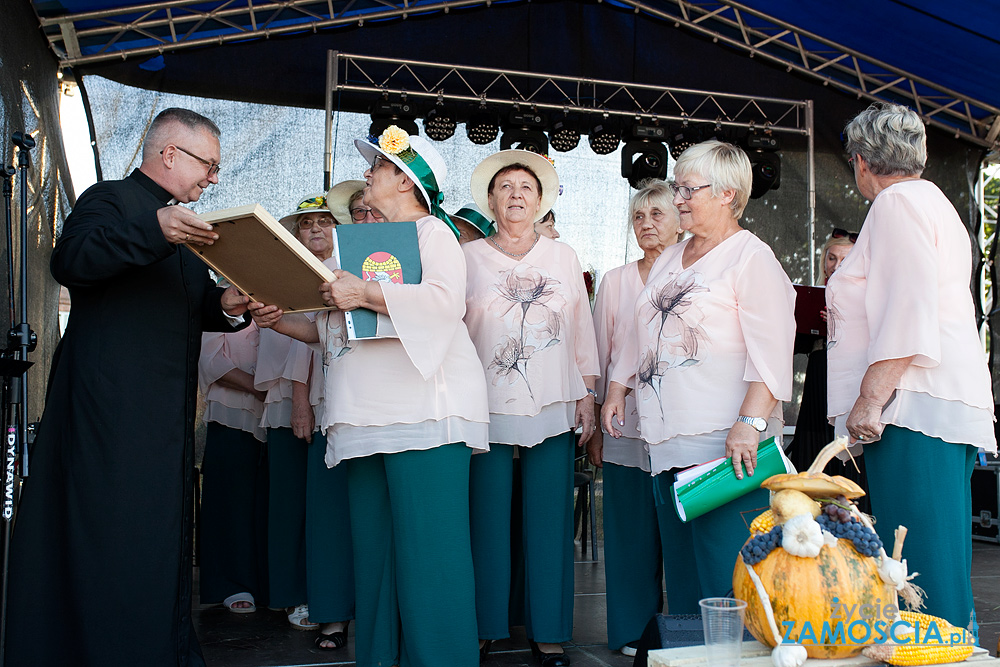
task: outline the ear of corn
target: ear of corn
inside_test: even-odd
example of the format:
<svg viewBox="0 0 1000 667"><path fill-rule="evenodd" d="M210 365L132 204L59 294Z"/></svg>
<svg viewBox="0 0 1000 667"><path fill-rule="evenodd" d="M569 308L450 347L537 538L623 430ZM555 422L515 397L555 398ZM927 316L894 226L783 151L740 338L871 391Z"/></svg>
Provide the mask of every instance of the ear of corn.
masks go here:
<svg viewBox="0 0 1000 667"><path fill-rule="evenodd" d="M775 525L773 510L769 509L758 516L751 522L750 529L751 534L759 534L768 533Z"/></svg>
<svg viewBox="0 0 1000 667"><path fill-rule="evenodd" d="M914 612L902 611L899 618L913 628L919 627L920 635L915 639L925 641L927 630L932 624L936 624L941 638L941 644L882 644L866 647L863 653L868 658L882 661L895 666L928 665L962 662L972 654L974 648L968 633L951 625L944 619ZM952 633L961 634L963 643L953 643Z"/></svg>

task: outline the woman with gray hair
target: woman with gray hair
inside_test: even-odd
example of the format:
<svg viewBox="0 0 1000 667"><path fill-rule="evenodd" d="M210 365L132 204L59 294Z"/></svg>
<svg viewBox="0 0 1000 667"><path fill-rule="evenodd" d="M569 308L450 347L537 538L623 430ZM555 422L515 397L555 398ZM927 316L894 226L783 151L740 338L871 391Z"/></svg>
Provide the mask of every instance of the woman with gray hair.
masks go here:
<svg viewBox="0 0 1000 667"><path fill-rule="evenodd" d="M906 555L910 570L920 572L929 611L959 627L969 627L973 609L971 585L971 502L970 479L977 447L996 453L991 381L977 327L969 282L972 271L970 238L956 210L936 185L920 177L926 161L925 128L917 113L903 106L886 104L869 107L846 125L846 144L859 192L872 203L854 248L828 282L828 414L838 434L849 434L851 442L864 442L872 509L881 539L888 544L897 525L907 526Z"/></svg>
<svg viewBox="0 0 1000 667"><path fill-rule="evenodd" d="M595 466L603 468L604 492L604 546L607 589L607 623L609 648L630 656L635 655L637 641L650 618L662 609L661 566L661 549L654 503L648 451L639 434L634 397L626 397L624 434L620 439L605 438L599 432L587 443L588 457ZM632 196L629 203L629 223L643 255L640 259L607 272L602 280L595 302L594 319L601 371L595 388L602 403L607 391L609 369L619 361L621 346L614 343L634 314L634 305L644 286L655 261L666 248L678 242L683 234L668 184L661 180L650 180Z"/></svg>
<svg viewBox="0 0 1000 667"><path fill-rule="evenodd" d="M653 487L663 556L667 596L672 614L699 613L699 599L724 595L730 590L734 556L745 539L746 529L741 512L767 506L767 491L757 490L685 523L678 518L670 498L674 475L682 469L731 455L736 476L753 475L759 442L771 436L782 437L781 401L791 399L794 327L794 290L769 246L739 224L751 190L751 168L748 157L736 146L712 140L686 149L674 167L676 182L669 185L680 214L680 228L691 233L689 239L665 249L656 262L635 305L629 329L622 337L621 360L610 369L610 385L601 417L605 431L619 439L626 419L625 396L633 388L642 436L649 447Z"/></svg>

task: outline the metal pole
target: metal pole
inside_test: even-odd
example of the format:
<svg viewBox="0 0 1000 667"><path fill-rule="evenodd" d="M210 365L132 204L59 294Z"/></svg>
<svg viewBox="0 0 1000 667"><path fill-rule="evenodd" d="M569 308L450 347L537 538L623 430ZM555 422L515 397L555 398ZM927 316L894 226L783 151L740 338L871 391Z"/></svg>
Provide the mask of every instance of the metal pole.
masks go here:
<svg viewBox="0 0 1000 667"><path fill-rule="evenodd" d="M337 52L328 49L327 53L326 76L325 105L325 132L324 155L324 191L328 191L332 185L332 131L333 93L336 86L337 66Z"/></svg>
<svg viewBox="0 0 1000 667"><path fill-rule="evenodd" d="M815 241L816 209L815 151L814 144L814 100L806 100L805 115L805 120L807 135L807 161L808 199L807 204L808 212L807 216L808 222L809 246L809 284L814 286L816 275L816 246Z"/></svg>

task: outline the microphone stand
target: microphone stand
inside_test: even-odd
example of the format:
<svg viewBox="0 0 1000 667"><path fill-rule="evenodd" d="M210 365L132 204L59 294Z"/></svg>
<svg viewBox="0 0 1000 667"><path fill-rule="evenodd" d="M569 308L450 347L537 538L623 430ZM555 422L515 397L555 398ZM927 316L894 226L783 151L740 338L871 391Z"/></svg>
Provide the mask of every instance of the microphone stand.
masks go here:
<svg viewBox="0 0 1000 667"><path fill-rule="evenodd" d="M26 478L29 472L27 432L27 371L31 364L27 359L28 353L35 349L37 339L26 320L28 300L27 266L28 258L27 177L30 166L29 152L35 145L34 139L26 133L16 132L11 137L18 150L18 166L20 173L20 306L21 321L16 324L13 268L14 262L11 211L13 167L5 165L2 170L6 217L10 330L8 334L8 344L0 359L0 373L5 379L4 423L6 435L6 460L4 479L2 512L3 524L3 546L0 605L0 667L5 663L9 549L14 512L15 462L20 454L19 476ZM18 408L15 416L14 405Z"/></svg>

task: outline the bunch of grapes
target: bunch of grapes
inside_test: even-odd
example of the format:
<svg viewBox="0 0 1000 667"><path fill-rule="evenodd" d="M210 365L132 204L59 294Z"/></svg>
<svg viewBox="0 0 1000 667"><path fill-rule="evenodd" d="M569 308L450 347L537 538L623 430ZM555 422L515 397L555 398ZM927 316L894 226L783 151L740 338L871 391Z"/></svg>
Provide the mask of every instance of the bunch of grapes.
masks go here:
<svg viewBox="0 0 1000 667"><path fill-rule="evenodd" d="M855 517L850 517L848 521L844 522L832 517L827 512L818 516L817 521L823 529L829 532L839 539L849 539L858 553L864 556L876 557L884 545L876 533L870 528L862 524Z"/></svg>
<svg viewBox="0 0 1000 667"><path fill-rule="evenodd" d="M823 509L823 513L830 518L840 522L845 523L851 520L851 513L848 508L851 504L849 500L842 494L833 499L835 501L824 505Z"/></svg>
<svg viewBox="0 0 1000 667"><path fill-rule="evenodd" d="M758 534L753 537L745 544L741 550L741 554L745 562L749 565L754 565L765 559L773 549L781 545L782 537L782 526L778 525L773 528L767 533Z"/></svg>

